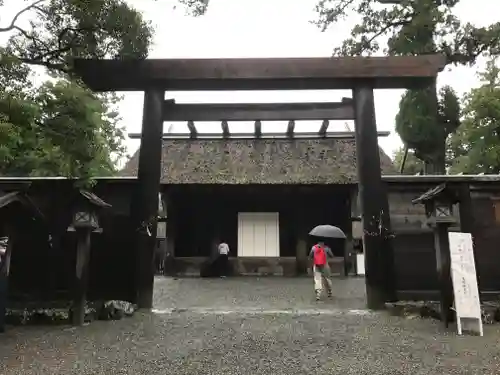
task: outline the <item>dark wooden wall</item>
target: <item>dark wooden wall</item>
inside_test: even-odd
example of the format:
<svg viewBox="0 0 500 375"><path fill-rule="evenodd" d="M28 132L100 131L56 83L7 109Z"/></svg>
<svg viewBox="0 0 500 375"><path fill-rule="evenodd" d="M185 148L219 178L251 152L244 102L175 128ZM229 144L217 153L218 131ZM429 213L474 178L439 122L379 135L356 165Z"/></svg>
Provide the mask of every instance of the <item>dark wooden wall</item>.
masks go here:
<svg viewBox="0 0 500 375"><path fill-rule="evenodd" d="M190 186L163 187L170 198L167 215L177 221L176 256L208 256L215 233L219 232L221 239L228 242L233 250L237 250L237 211L276 211L280 213L281 256L296 256L296 240L307 238L307 232L317 224L330 223L348 231L349 204L347 187L327 186L290 187L277 186L225 186L218 188ZM27 220L19 226L17 242L14 247L9 288L13 299L41 299L66 298L72 286L75 266L75 244L74 233L65 231L72 217L67 197L71 188L70 180L35 180L28 193L48 218L46 222ZM134 181L100 181L95 187L96 194L113 205L111 209L102 212L100 218L104 233L92 235L90 294L91 299L132 299L135 293L134 280L136 259L133 246L132 230L129 218L129 206ZM389 187L391 194L390 205L391 215L399 217L392 222L397 234L394 240L397 275L396 286L399 291L406 293L406 297L420 293L420 297L429 296L437 290L436 266L432 233L428 230L420 230L413 224L404 223L403 217L415 217L422 214L421 208L412 205L410 201L432 186L413 184L409 185L391 183ZM473 191L474 232L477 268L481 291L500 294L500 218L496 214L494 197L500 189L488 183L487 187L476 186ZM12 184L6 185L0 181L0 190L8 191L16 188ZM53 246L49 247L48 234L53 235ZM308 242L305 251L313 244Z"/></svg>
<svg viewBox="0 0 500 375"><path fill-rule="evenodd" d="M226 241L232 250L232 255L237 256L238 234L238 212L278 212L280 229L280 256L296 257L296 242L299 237L306 238L309 230L320 224L332 224L348 231L349 221L349 190L344 187L332 186L328 188L324 186L316 187L248 186L178 186L169 188L167 193L170 197L168 211L169 223L175 222L175 257L204 257L210 254L218 240Z"/></svg>
<svg viewBox="0 0 500 375"><path fill-rule="evenodd" d="M16 227L17 235L13 250L9 281L9 290L12 301L67 299L74 282L76 245L74 232L67 232L67 228L71 221L70 196L71 186L70 181L60 180L35 180L29 189L29 195L45 216L45 221L27 220ZM100 213L100 222L104 233L93 233L90 266L90 279L89 298L94 299L131 299L135 293L134 286L135 257L132 244L132 232L128 215L128 207L133 185L128 182L111 182L109 183L98 183L94 190L103 199L113 204L113 207ZM49 235L52 236L52 247L49 243Z"/></svg>
<svg viewBox="0 0 500 375"><path fill-rule="evenodd" d="M228 242L233 250L237 252L237 213L241 211L247 212L267 211L280 213L280 232L281 256L295 257L297 237L307 238L307 232L315 225L329 223L348 230L349 222L348 188L344 187L311 186L299 189L275 186L219 188L178 186L174 188L165 188L165 192L169 197L168 216L175 219L176 234L175 251L177 256L207 256L216 237ZM69 200L72 182L63 180L35 180L29 190L29 195L44 214L46 220L42 222L28 220L17 228L19 235L13 251L9 288L12 301L39 301L59 299L67 299L74 283L75 255L76 250L75 233L66 231L72 216ZM95 194L114 206L100 213L100 222L104 232L92 234L89 299L122 299L131 300L136 293L134 284L136 257L134 253L131 223L129 219L129 206L134 181L101 181L94 188ZM49 235L52 235L52 245L49 244Z"/></svg>
<svg viewBox="0 0 500 375"><path fill-rule="evenodd" d="M390 208L395 236L394 240L396 271L396 286L401 299L423 299L436 298L438 286L433 232L424 225L425 217L423 207L411 205L411 200L426 191L432 185L416 184L405 187L401 184L390 184ZM476 260L476 267L481 293L488 296L500 294L500 261L496 260L500 258L500 225L495 216L495 202L492 198L500 191L500 186L496 187L492 184L488 187L475 186L472 192L473 222L473 232ZM450 229L460 231L459 205L455 209L455 216L458 223Z"/></svg>
<svg viewBox="0 0 500 375"><path fill-rule="evenodd" d="M476 267L478 274L478 278L480 289L486 292L495 291L500 291L500 217L495 216L495 203L490 196L478 196L473 199L474 225L474 240L476 252Z"/></svg>
<svg viewBox="0 0 500 375"><path fill-rule="evenodd" d="M394 239L396 279L397 290L401 290L405 291L412 290L431 290L437 287L436 259L434 253L434 238L432 232L428 231L427 232L415 233L397 234Z"/></svg>

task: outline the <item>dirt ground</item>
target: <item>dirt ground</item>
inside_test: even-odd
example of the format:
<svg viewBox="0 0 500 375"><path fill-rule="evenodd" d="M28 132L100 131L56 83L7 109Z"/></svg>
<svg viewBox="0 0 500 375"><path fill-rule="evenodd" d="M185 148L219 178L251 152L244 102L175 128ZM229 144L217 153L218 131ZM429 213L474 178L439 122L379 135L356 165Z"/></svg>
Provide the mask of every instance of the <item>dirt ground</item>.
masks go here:
<svg viewBox="0 0 500 375"><path fill-rule="evenodd" d="M310 278L175 279L159 277L155 281L155 310L147 313L138 313L132 318L111 322L95 322L82 328L62 327L11 327L6 334L0 336L0 374L38 374L163 374L219 374L371 374L500 374L500 326L485 326L485 337L457 336L453 327L446 331L436 320L396 317L383 312L374 313L364 309L364 280L360 278L334 279L335 293L331 300L315 302Z"/></svg>

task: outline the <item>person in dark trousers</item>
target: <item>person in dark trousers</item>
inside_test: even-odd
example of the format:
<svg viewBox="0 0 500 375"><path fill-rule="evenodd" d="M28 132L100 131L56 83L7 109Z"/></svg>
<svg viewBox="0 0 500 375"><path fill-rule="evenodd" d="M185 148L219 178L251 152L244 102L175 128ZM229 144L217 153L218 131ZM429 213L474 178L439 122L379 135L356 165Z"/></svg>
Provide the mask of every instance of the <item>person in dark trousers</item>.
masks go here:
<svg viewBox="0 0 500 375"><path fill-rule="evenodd" d="M222 241L218 246L217 251L218 253L217 258L215 262L215 268L217 276L221 277L225 277L229 275L229 260L228 256L230 251L228 244L226 242Z"/></svg>
<svg viewBox="0 0 500 375"><path fill-rule="evenodd" d="M333 258L333 254L330 248L320 241L315 245L312 248L309 255L309 259L313 262L313 266L314 286L316 296L316 300L319 300L323 291L323 286L326 285L328 297L332 297L332 289L331 272L330 267L328 263L328 258Z"/></svg>

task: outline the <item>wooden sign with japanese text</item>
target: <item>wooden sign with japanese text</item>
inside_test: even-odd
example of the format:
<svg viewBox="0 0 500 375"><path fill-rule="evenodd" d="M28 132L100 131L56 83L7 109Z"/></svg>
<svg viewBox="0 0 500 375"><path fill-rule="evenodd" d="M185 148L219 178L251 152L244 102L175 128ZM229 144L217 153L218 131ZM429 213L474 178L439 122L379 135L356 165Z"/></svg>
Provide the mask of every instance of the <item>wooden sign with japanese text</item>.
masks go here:
<svg viewBox="0 0 500 375"><path fill-rule="evenodd" d="M453 285L458 334L462 334L462 330L472 331L477 333L482 336L483 330L481 316L481 309L474 258L472 237L470 233L450 232L449 237L451 264L451 273Z"/></svg>

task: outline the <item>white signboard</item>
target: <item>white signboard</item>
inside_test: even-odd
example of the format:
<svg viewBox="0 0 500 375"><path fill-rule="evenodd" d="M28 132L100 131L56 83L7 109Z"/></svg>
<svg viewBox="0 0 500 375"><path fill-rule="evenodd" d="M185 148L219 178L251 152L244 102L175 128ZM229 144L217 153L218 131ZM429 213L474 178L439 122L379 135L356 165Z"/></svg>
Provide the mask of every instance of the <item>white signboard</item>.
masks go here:
<svg viewBox="0 0 500 375"><path fill-rule="evenodd" d="M352 221L352 238L355 239L362 239L363 237L363 232L362 221Z"/></svg>
<svg viewBox="0 0 500 375"><path fill-rule="evenodd" d="M356 258L357 274L360 275L365 275L365 255L363 254L356 254Z"/></svg>
<svg viewBox="0 0 500 375"><path fill-rule="evenodd" d="M158 222L157 225L157 238L160 239L165 239L166 237L166 222Z"/></svg>
<svg viewBox="0 0 500 375"><path fill-rule="evenodd" d="M449 238L451 261L451 273L453 285L458 334L462 335L462 330L474 331L483 336L483 329L481 317L481 313L479 293L473 251L473 241L470 233L449 232Z"/></svg>

